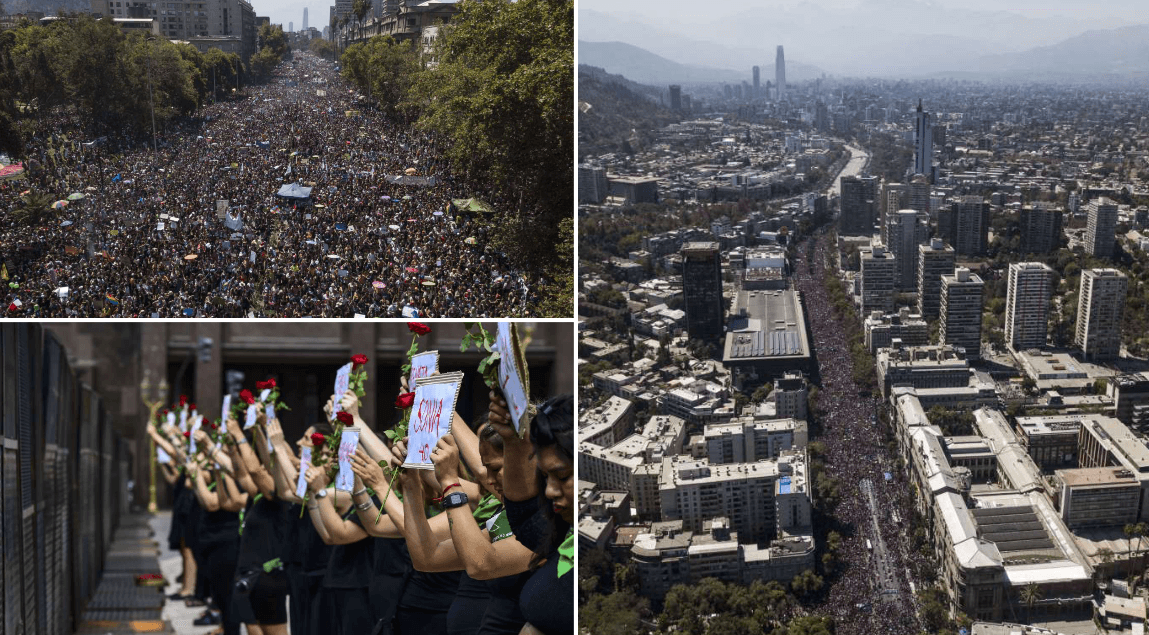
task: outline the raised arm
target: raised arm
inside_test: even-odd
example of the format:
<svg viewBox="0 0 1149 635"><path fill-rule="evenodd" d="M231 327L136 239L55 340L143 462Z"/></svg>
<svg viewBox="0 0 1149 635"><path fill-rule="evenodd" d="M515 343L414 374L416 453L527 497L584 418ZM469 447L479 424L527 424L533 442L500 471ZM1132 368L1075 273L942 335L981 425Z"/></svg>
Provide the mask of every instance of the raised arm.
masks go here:
<svg viewBox="0 0 1149 635"><path fill-rule="evenodd" d="M317 467L311 467L307 473L308 483L318 506L322 524L326 529L328 537L324 540L326 544L335 545L349 544L367 538L366 532L356 524L342 519L336 510L331 499L335 494L335 490L326 491L327 477L324 469Z"/></svg>
<svg viewBox="0 0 1149 635"><path fill-rule="evenodd" d="M261 493L269 497L274 495L275 483L272 477L263 466L247 441L240 424L234 419L228 416L227 423L228 432L234 440L244 467ZM257 428L255 438L257 444L262 440Z"/></svg>
<svg viewBox="0 0 1149 635"><path fill-rule="evenodd" d="M507 405L500 392L490 391L489 423L503 439L504 447L504 465L503 469L504 497L508 501L523 502L535 498L539 492L534 454L529 438L521 438L516 432L507 409Z"/></svg>

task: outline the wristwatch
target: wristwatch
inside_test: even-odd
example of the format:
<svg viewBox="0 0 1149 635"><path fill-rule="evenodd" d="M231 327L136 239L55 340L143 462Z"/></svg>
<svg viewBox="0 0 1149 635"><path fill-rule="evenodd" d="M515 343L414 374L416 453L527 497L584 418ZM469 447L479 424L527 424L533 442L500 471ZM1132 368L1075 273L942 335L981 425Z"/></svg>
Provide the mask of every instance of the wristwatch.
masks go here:
<svg viewBox="0 0 1149 635"><path fill-rule="evenodd" d="M454 492L444 497L441 502L441 507L444 509L449 509L465 505L470 501L465 492Z"/></svg>
<svg viewBox="0 0 1149 635"><path fill-rule="evenodd" d="M325 498L328 494L327 490L328 489L324 488L314 494L314 497L317 499L321 498Z"/></svg>

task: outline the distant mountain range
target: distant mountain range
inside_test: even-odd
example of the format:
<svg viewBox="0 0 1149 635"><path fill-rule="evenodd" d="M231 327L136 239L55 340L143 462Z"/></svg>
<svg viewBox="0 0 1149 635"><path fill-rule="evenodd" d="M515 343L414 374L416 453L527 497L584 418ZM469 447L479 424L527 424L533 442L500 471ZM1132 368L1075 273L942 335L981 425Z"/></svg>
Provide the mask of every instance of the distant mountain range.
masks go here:
<svg viewBox="0 0 1149 635"><path fill-rule="evenodd" d="M1149 24L1115 29L1090 31L1050 46L1038 47L1024 52L987 56L979 59L975 68L969 70L976 73L991 76L1020 77L1071 80L1095 79L1102 80L1149 76Z"/></svg>
<svg viewBox="0 0 1149 635"><path fill-rule="evenodd" d="M684 9L671 5L656 15L621 6L617 13L579 8L580 42L618 45L623 42L641 50L642 56L620 49L588 49L579 61L662 85L671 77L683 83L702 77L718 82L747 80L752 64L762 67L763 82L772 77L775 46L786 46L788 78L798 82L825 71L836 76L910 78L957 76L974 78L1091 80L1093 75L1139 77L1149 63L1149 27L1098 12L1012 11L1006 3L998 10L974 9L928 0L861 0L853 7L837 8L809 0L772 5L770 0L752 6L742 3L724 12L719 6L697 14L679 16ZM634 58L636 67L627 70L641 74L632 76L620 64ZM814 71L806 75L792 60L800 60ZM625 54L627 59L609 59L610 53Z"/></svg>
<svg viewBox="0 0 1149 635"><path fill-rule="evenodd" d="M611 74L600 68L580 64L578 71L579 109L579 157L619 151L626 153L642 148L653 139L653 131L680 120L680 116L666 108L660 102L660 89L639 84L619 75Z"/></svg>
<svg viewBox="0 0 1149 635"><path fill-rule="evenodd" d="M32 12L39 12L49 16L55 15L62 9L66 12L80 12L87 13L91 11L91 4L89 0L2 0L1 5L4 14L22 14Z"/></svg>
<svg viewBox="0 0 1149 635"><path fill-rule="evenodd" d="M669 84L735 83L752 82L751 67L741 71L678 63L632 45L621 42L594 42L579 40L578 63L599 67L639 83L663 87ZM787 59L786 66L787 81L801 81L816 78L822 74L822 70ZM760 81L763 86L774 78L774 65L772 56L769 65L760 65Z"/></svg>

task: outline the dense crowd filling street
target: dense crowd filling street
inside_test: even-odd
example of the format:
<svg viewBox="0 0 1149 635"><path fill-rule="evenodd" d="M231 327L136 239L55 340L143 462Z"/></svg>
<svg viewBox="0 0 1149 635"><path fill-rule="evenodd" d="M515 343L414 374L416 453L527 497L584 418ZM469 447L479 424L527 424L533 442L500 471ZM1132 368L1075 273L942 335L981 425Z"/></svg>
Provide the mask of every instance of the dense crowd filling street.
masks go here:
<svg viewBox="0 0 1149 635"><path fill-rule="evenodd" d="M0 260L3 264L6 317L395 317L406 316L479 317L531 315L547 281L514 268L507 256L493 248L476 205L453 205L452 200L476 199L499 211L510 205L451 171L439 151L446 140L418 131L411 122L383 115L340 78L334 64L306 53L282 64L269 84L245 87L239 95L202 108L198 117L178 121L159 134L158 151L141 139L111 135L86 139L78 119L60 113L44 120L43 131L30 141L27 178L0 182L0 208L9 212L0 223ZM33 226L19 225L11 218L27 193L50 193L57 201L48 219Z"/></svg>
<svg viewBox="0 0 1149 635"><path fill-rule="evenodd" d="M798 246L793 281L802 295L814 342L818 374L814 379L819 386L820 432L812 437L826 446L825 467L827 474L840 480L840 502L833 513L843 533L843 547L839 552L841 572L814 612L832 615L839 634L908 633L921 631L912 590L922 588L918 581L911 588L912 564L923 556L910 550L906 528L912 512L912 498L904 477L894 468L895 458L886 450L878 417L879 399L862 395L867 388L854 383L846 333L838 319L824 284L825 276L832 276L828 236L823 233Z"/></svg>

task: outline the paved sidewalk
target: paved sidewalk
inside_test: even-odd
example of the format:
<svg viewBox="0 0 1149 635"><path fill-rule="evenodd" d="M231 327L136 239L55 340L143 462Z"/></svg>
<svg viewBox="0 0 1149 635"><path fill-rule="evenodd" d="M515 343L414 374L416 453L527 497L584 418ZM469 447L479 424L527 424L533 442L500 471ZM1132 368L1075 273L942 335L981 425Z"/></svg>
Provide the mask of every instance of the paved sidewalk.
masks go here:
<svg viewBox="0 0 1149 635"><path fill-rule="evenodd" d="M159 544L159 564L162 573L169 584L165 590L162 618L170 623L177 635L204 635L214 630L217 626L208 626L198 627L193 625L193 621L203 612L204 607L188 608L183 601L168 600L166 596L180 591L181 585L176 581L182 571L182 559L178 551L168 550L167 539L171 524L171 511L159 511L151 518L150 524L155 532L156 539Z"/></svg>
<svg viewBox="0 0 1149 635"><path fill-rule="evenodd" d="M151 518L145 513L133 513L122 516L104 560L102 573L79 621L76 632L85 635L115 635L141 633L171 633L161 617L161 610L164 600L157 588L137 585L138 576L159 573L157 558L159 550L150 524Z"/></svg>

